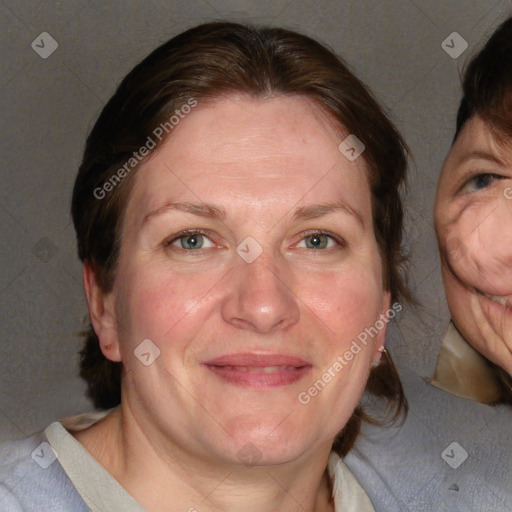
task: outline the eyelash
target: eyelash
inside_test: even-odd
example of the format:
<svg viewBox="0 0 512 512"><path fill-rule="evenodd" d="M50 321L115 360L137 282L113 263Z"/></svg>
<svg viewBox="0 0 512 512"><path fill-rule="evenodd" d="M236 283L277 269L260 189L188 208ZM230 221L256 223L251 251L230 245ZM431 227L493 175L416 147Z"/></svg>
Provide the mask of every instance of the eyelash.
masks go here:
<svg viewBox="0 0 512 512"><path fill-rule="evenodd" d="M197 235L201 235L207 238L210 242L218 247L211 239L208 231L197 229L188 230L182 231L165 240L163 244L165 248L170 248L174 242L176 242L183 238L190 237ZM317 236L325 236L335 242L338 247L344 247L347 245L345 240L338 236L326 231L320 230L311 230L304 233L297 244L310 237ZM172 247L176 250L190 253L199 251L202 249L185 249L181 247ZM336 249L336 247L329 247L320 250L325 251ZM308 247L302 249L304 249L317 251L319 249L307 248Z"/></svg>
<svg viewBox="0 0 512 512"><path fill-rule="evenodd" d="M476 191L482 190L489 187L492 183L494 181L505 179L504 176L493 173L479 173L470 177L469 179L465 181L460 190L460 191L464 191L469 188L472 183L475 184L477 179L487 178L491 179L491 183L490 183L483 187L467 191L469 193L478 192Z"/></svg>
<svg viewBox="0 0 512 512"><path fill-rule="evenodd" d="M346 241L340 237L331 233L327 231L321 230L311 230L304 232L299 242L299 243L310 237L317 236L325 236L329 238L335 242L338 247L346 247ZM337 249L336 247L329 247L321 250L326 251ZM318 249L305 248L311 250L316 250Z"/></svg>
<svg viewBox="0 0 512 512"><path fill-rule="evenodd" d="M174 242L178 241L183 238L190 237L197 235L201 235L207 238L211 241L209 236L209 232L205 230L197 229L188 230L182 231L174 235L170 238L164 241L164 247L169 248ZM186 252L195 252L194 250L188 249L184 249L180 247L175 247L176 250Z"/></svg>

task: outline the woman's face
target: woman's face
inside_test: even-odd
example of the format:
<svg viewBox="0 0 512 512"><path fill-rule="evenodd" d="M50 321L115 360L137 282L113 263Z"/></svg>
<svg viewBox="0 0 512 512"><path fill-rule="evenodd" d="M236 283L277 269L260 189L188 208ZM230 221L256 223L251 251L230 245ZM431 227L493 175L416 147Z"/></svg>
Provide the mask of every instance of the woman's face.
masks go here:
<svg viewBox="0 0 512 512"><path fill-rule="evenodd" d="M282 97L262 101L239 97L229 98L196 108L175 127L171 136L136 174L124 222L122 245L114 289L108 300L116 317L120 356L124 366L123 401L151 439L157 434L196 456L232 463L251 458L265 465L290 461L331 442L350 417L365 386L371 363L380 357L385 328L350 353L351 344L365 328L372 327L389 308L389 294L383 290L382 269L372 224L370 189L362 156L351 163L337 148L343 138L314 103L302 97ZM319 378L324 384L320 391L305 396Z"/></svg>
<svg viewBox="0 0 512 512"><path fill-rule="evenodd" d="M442 272L449 306L455 323L465 338L476 350L512 374L512 145L510 140L499 143L488 125L477 116L468 122L459 135L444 164L438 188L435 215L436 228L441 254Z"/></svg>

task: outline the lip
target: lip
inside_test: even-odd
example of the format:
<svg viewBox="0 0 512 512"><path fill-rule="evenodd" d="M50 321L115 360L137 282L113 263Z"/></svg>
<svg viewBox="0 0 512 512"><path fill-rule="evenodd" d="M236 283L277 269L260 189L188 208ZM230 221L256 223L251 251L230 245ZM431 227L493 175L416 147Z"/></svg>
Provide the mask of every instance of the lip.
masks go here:
<svg viewBox="0 0 512 512"><path fill-rule="evenodd" d="M312 364L299 357L280 354L269 354L238 353L225 355L203 362L203 366L225 382L246 387L253 387L262 389L290 385L300 380L311 372Z"/></svg>

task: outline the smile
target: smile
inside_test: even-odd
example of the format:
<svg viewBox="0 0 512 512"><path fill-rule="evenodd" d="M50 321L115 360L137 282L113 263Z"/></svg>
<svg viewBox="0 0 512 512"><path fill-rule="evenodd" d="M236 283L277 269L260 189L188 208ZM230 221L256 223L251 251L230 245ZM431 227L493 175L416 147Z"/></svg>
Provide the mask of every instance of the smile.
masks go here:
<svg viewBox="0 0 512 512"><path fill-rule="evenodd" d="M504 307L511 307L512 305L512 295L502 296L498 296L489 294L481 291L482 290L475 289L477 293L484 296L492 301L501 305Z"/></svg>
<svg viewBox="0 0 512 512"><path fill-rule="evenodd" d="M235 371L255 373L275 373L283 370L290 371L297 370L298 368L294 366L268 366L264 367L252 366L230 366L226 365L220 367L227 370L231 370Z"/></svg>
<svg viewBox="0 0 512 512"><path fill-rule="evenodd" d="M283 355L267 355L243 353L245 354L232 354L223 356L204 362L204 366L224 382L240 386L260 388L272 388L292 384L308 375L312 369L312 364L300 358Z"/></svg>

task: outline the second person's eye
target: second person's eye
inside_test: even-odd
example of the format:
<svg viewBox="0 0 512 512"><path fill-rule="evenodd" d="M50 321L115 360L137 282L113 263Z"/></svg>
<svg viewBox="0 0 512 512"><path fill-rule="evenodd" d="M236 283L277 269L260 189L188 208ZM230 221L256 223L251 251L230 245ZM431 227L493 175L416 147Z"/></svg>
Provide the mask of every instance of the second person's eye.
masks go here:
<svg viewBox="0 0 512 512"><path fill-rule="evenodd" d="M499 175L491 173L482 173L474 176L467 181L463 188L464 191L473 192L484 189L490 186L494 181L504 179L504 176Z"/></svg>

